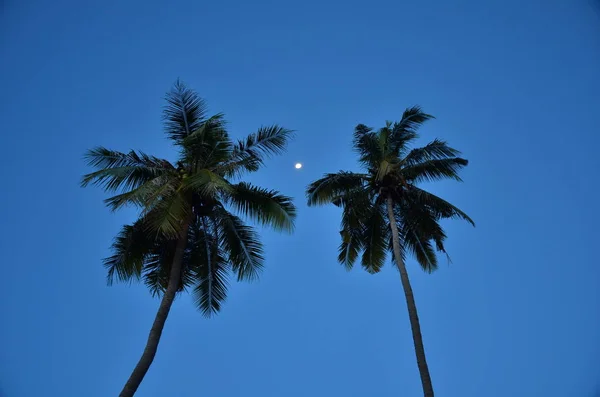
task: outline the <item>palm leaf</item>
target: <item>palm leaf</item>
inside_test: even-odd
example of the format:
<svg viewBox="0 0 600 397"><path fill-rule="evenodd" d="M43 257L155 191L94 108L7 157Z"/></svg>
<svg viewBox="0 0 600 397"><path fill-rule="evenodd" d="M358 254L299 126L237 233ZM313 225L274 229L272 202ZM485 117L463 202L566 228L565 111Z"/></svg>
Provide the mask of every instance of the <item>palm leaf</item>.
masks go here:
<svg viewBox="0 0 600 397"><path fill-rule="evenodd" d="M367 175L350 172L341 171L334 174L325 174L324 177L317 180L310 184L307 188L308 205L311 206L327 204L352 191L358 188L362 188L365 184L367 180Z"/></svg>
<svg viewBox="0 0 600 397"><path fill-rule="evenodd" d="M248 183L243 182L233 185L234 190L225 197L225 202L233 207L239 212L245 216L254 220L261 224L270 226L280 231L292 232L294 228L294 220L296 216L296 209L291 198L283 195L273 190L269 190L254 186Z"/></svg>
<svg viewBox="0 0 600 397"><path fill-rule="evenodd" d="M293 131L276 125L260 127L257 132L248 135L245 140L239 140L234 148L234 155L241 153L248 153L257 158L261 159L265 156L269 156L281 154L285 151L288 142L293 136Z"/></svg>
<svg viewBox="0 0 600 397"><path fill-rule="evenodd" d="M167 239L160 239L152 254L148 257L144 266L143 277L144 283L148 288L153 297L160 297L166 290L168 286L172 264L173 257L174 257L176 241ZM179 283L179 290L182 290L183 284Z"/></svg>
<svg viewBox="0 0 600 397"><path fill-rule="evenodd" d="M168 286L173 258L175 251L176 241L171 240L157 250L157 253L151 256L145 265L143 278L146 285L154 297L159 297L164 294ZM188 265L188 261L184 255L182 266L181 276L177 292L180 293L185 291L196 282L195 275Z"/></svg>
<svg viewBox="0 0 600 397"><path fill-rule="evenodd" d="M396 204L396 213L402 220L402 227L400 231L401 238L405 246L412 251L419 263L425 271L431 272L437 269L437 257L431 242L434 242L438 251L447 254L444 245L446 235L438 220L439 218L435 212L431 211L429 207L419 202L413 201L411 196L407 196L401 203Z"/></svg>
<svg viewBox="0 0 600 397"><path fill-rule="evenodd" d="M210 231L209 224L202 218L201 223L203 234L199 229L197 234L198 238L195 243L193 252L190 262L195 271L197 283L193 291L194 300L198 308L205 316L209 317L220 311L221 305L226 298L228 285L227 281L229 270L229 265L218 244L218 238L214 230Z"/></svg>
<svg viewBox="0 0 600 397"><path fill-rule="evenodd" d="M174 193L177 187L177 180L174 173L170 175L166 173L165 174L150 180L142 185L130 191L110 197L104 200L105 204L113 211L129 205L133 205L147 210L153 207L160 200L164 197Z"/></svg>
<svg viewBox="0 0 600 397"><path fill-rule="evenodd" d="M422 163L423 161L444 159L458 157L461 153L457 150L452 148L444 141L436 139L423 147L412 149L402 161L403 165L406 167Z"/></svg>
<svg viewBox="0 0 600 397"><path fill-rule="evenodd" d="M255 133L248 135L246 139L237 141L230 154L229 160L218 166L215 171L228 177L239 177L245 172L254 172L258 170L263 163L265 158L275 154L279 154L283 152L288 142L293 136L293 131L275 125L268 127L262 127Z"/></svg>
<svg viewBox="0 0 600 397"><path fill-rule="evenodd" d="M428 160L402 169L402 174L405 179L410 182L428 182L445 179L453 179L459 181L463 181L457 173L463 168L468 165L468 160L460 158L450 158L446 159Z"/></svg>
<svg viewBox="0 0 600 397"><path fill-rule="evenodd" d="M215 212L219 233L219 240L224 250L228 255L228 259L232 266L232 270L237 273L238 281L245 280L253 280L257 278L263 266L264 259L263 252L263 248L258 235L250 226L245 225L241 219L222 208L217 208Z"/></svg>
<svg viewBox="0 0 600 397"><path fill-rule="evenodd" d="M414 232L410 232L404 234L403 239L404 245L412 252L420 265L426 273L431 273L439 268L436 254L430 241L419 236Z"/></svg>
<svg viewBox="0 0 600 397"><path fill-rule="evenodd" d="M201 122L197 129L192 130L188 136L186 136L183 142L186 146L198 143L208 142L216 140L222 140L228 138L228 134L226 130L227 122L223 113L217 113Z"/></svg>
<svg viewBox="0 0 600 397"><path fill-rule="evenodd" d="M382 147L379 135L374 133L371 128L360 123L355 129L353 143L353 147L359 156L359 162L368 169L375 168L385 157L384 147Z"/></svg>
<svg viewBox="0 0 600 397"><path fill-rule="evenodd" d="M228 284L227 280L228 276L228 265L223 256L218 256L200 269L197 275L199 281L193 292L195 304L205 317L210 317L221 310L222 303L226 300L227 294Z"/></svg>
<svg viewBox="0 0 600 397"><path fill-rule="evenodd" d="M144 154L133 151L126 153L110 150L103 147L97 147L87 152L84 157L87 161L88 165L100 170L84 175L81 184L83 188L91 184L99 186L103 188L107 191L116 191L120 189L127 190L132 190L151 180L159 177L175 169L168 161Z"/></svg>
<svg viewBox="0 0 600 397"><path fill-rule="evenodd" d="M186 191L196 192L202 196L214 198L218 196L220 193L229 194L233 192L234 188L228 181L218 174L207 169L201 169L184 179L181 188Z"/></svg>
<svg viewBox="0 0 600 397"><path fill-rule="evenodd" d="M176 239L159 238L152 254L148 258L144 268L144 282L151 292L153 296L160 296L166 291L169 282L172 265L177 243ZM194 286L198 283L197 274L198 269L204 260L204 249L205 245L204 240L206 235L197 218L196 218L188 228L187 243L182 259L181 276L178 289L178 293L187 290L190 286ZM198 245L201 249L199 253Z"/></svg>
<svg viewBox="0 0 600 397"><path fill-rule="evenodd" d="M179 192L175 193L161 199L153 207L143 214L147 220L146 224L148 232L174 239L180 236L182 232L182 228L185 219L191 216L191 205L184 195Z"/></svg>
<svg viewBox="0 0 600 397"><path fill-rule="evenodd" d="M332 201L334 205L342 207L342 216L340 236L342 240L338 248L338 262L343 265L347 270L351 270L359 254L364 248L363 233L365 228L364 223L365 219L368 219L372 205L368 189L361 187L344 193Z"/></svg>
<svg viewBox="0 0 600 397"><path fill-rule="evenodd" d="M108 272L107 281L110 286L115 281L124 282L128 282L139 279L148 256L150 256L155 246L154 240L148 236L143 227L140 220L132 225L124 225L115 238L111 247L112 255L104 259L103 263Z"/></svg>
<svg viewBox="0 0 600 397"><path fill-rule="evenodd" d="M244 172L254 172L258 170L263 163L261 159L247 152L231 153L229 160L213 168L215 172L228 178L239 178Z"/></svg>
<svg viewBox="0 0 600 397"><path fill-rule="evenodd" d="M165 122L165 131L168 137L177 144L182 144L184 139L199 128L204 121L207 108L205 101L197 95L197 93L185 86L179 79L165 98L167 103L163 111L163 115Z"/></svg>
<svg viewBox="0 0 600 397"><path fill-rule="evenodd" d="M340 233L342 240L338 248L339 253L338 256L338 262L344 266L348 271L352 269L363 247L361 239L362 237L361 229L343 229Z"/></svg>
<svg viewBox="0 0 600 397"><path fill-rule="evenodd" d="M389 141L394 153L398 155L402 153L409 142L417 138L418 136L418 128L428 120L433 119L433 116L423 112L420 106L413 106L405 110L400 121L393 124L391 137Z"/></svg>
<svg viewBox="0 0 600 397"><path fill-rule="evenodd" d="M457 207L437 196L415 186L411 186L407 192L409 199L417 205L427 208L430 211L438 218L446 218L461 219L467 221L473 226L475 226L474 221L464 212Z"/></svg>
<svg viewBox="0 0 600 397"><path fill-rule="evenodd" d="M389 228L381 205L373 205L370 210L370 214L364 221L364 229L362 239L364 249L361 263L367 272L373 274L379 272L384 265L387 252L387 243L389 235Z"/></svg>
<svg viewBox="0 0 600 397"><path fill-rule="evenodd" d="M223 114L216 114L202 122L199 128L194 131L182 141L182 145L185 149L184 158L185 163L192 164L194 169L218 167L220 164L229 160L231 155L233 145L226 129L226 121Z"/></svg>

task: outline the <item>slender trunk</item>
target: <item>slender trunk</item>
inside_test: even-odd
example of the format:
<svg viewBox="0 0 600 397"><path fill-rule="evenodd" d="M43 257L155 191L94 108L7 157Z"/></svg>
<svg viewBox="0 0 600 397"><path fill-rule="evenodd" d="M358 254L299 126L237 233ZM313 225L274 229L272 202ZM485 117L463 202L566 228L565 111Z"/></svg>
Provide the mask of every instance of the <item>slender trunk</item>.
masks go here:
<svg viewBox="0 0 600 397"><path fill-rule="evenodd" d="M182 234L178 241L174 255L167 288L161 300L159 308L149 334L145 348L141 357L121 392L119 397L133 397L152 363L156 353L163 329L180 283L183 254L185 250L187 242L189 221L184 223Z"/></svg>
<svg viewBox="0 0 600 397"><path fill-rule="evenodd" d="M401 280L405 295L408 310L414 345L417 362L423 389L424 397L434 397L434 393L425 353L417 310L416 304L406 268L401 253L397 226L393 209L393 201L391 197L387 197L387 209L392 233L393 251L396 264L400 272Z"/></svg>

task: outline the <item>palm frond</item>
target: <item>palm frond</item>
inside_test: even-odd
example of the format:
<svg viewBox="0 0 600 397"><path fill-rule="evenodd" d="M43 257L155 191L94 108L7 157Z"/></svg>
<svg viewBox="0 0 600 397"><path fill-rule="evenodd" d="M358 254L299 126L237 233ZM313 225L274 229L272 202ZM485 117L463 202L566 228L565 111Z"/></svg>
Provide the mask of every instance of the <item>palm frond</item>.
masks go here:
<svg viewBox="0 0 600 397"><path fill-rule="evenodd" d="M184 138L183 143L187 145L191 145L208 141L221 140L228 137L226 129L227 122L223 113L218 113L203 120L197 128L191 131L189 135Z"/></svg>
<svg viewBox="0 0 600 397"><path fill-rule="evenodd" d="M161 238L153 254L147 262L144 268L144 282L149 289L153 296L161 296L166 291L170 279L172 266L177 244L177 239L169 239ZM188 225L187 244L182 259L181 270L178 293L186 291L191 287L197 285L197 270L202 261L205 234L201 227L197 217ZM200 244L202 252L198 253L198 245Z"/></svg>
<svg viewBox="0 0 600 397"><path fill-rule="evenodd" d="M158 237L157 240L160 240L144 265L143 274L143 280L153 297L160 297L166 290L168 286L174 253L175 251L176 241ZM183 288L183 284L180 284L179 289Z"/></svg>
<svg viewBox="0 0 600 397"><path fill-rule="evenodd" d="M460 158L446 158L448 159L429 160L404 168L401 171L403 176L407 181L417 183L435 181L445 179L453 179L457 181L463 181L457 173L463 168L468 165L468 160Z"/></svg>
<svg viewBox="0 0 600 397"><path fill-rule="evenodd" d="M379 135L373 132L371 128L360 123L355 129L353 141L353 147L359 156L359 162L368 169L375 168L385 157L384 147L382 147Z"/></svg>
<svg viewBox="0 0 600 397"><path fill-rule="evenodd" d="M257 278L263 267L264 257L263 249L259 236L252 227L244 224L242 220L238 217L221 208L215 211L218 224L219 236L219 240L231 263L233 272L237 273L238 281L245 280L253 280Z"/></svg>
<svg viewBox="0 0 600 397"><path fill-rule="evenodd" d="M306 192L309 206L323 205L324 204L330 203L341 196L358 188L363 187L367 181L367 175L343 171L333 174L326 174L321 178L311 183L307 188Z"/></svg>
<svg viewBox="0 0 600 397"><path fill-rule="evenodd" d="M132 205L147 210L151 208L163 197L173 194L177 187L177 180L175 172L167 173L151 180L132 190L105 199L104 202L113 212L125 206Z"/></svg>
<svg viewBox="0 0 600 397"><path fill-rule="evenodd" d="M256 172L264 162L264 159L272 155L283 153L286 147L288 142L294 135L293 131L275 125L268 127L262 127L255 133L248 135L244 140L238 140L231 151L229 159L218 166L214 171L228 177L239 177L246 172Z"/></svg>
<svg viewBox="0 0 600 397"><path fill-rule="evenodd" d="M437 269L437 257L431 242L435 242L435 250L442 252L448 256L444 246L446 235L438 220L436 213L431 211L429 207L421 203L410 200L413 197L407 197L407 200L397 204L395 211L402 220L400 234L404 246L412 252L423 269L427 272L431 272Z"/></svg>
<svg viewBox="0 0 600 397"><path fill-rule="evenodd" d="M88 165L99 170L83 176L80 186L85 187L91 184L101 186L105 191L113 192L120 189L127 190L132 190L151 180L159 177L175 169L167 160L160 159L143 153L139 153L132 151L125 153L107 149L103 147L97 147L87 152L84 157L87 161Z"/></svg>
<svg viewBox="0 0 600 397"><path fill-rule="evenodd" d="M199 281L193 292L195 304L205 317L210 317L221 310L222 303L226 300L228 285L228 270L227 263L222 256L219 257L203 266L199 274Z"/></svg>
<svg viewBox="0 0 600 397"><path fill-rule="evenodd" d="M233 144L226 129L226 121L222 113L214 115L202 122L199 128L194 131L184 139L181 145L185 149L183 162L193 164L195 169L208 168L212 169L229 160L231 155Z"/></svg>
<svg viewBox="0 0 600 397"><path fill-rule="evenodd" d="M475 222L464 212L457 207L443 199L433 194L415 186L411 186L407 191L407 197L416 205L421 206L429 211L436 216L436 218L446 219L450 218L455 219L461 219L466 221L475 227Z"/></svg>
<svg viewBox="0 0 600 397"><path fill-rule="evenodd" d="M338 262L343 265L347 270L351 270L359 254L364 248L363 233L365 228L364 222L369 216L373 204L368 189L361 187L344 193L332 201L334 205L342 208L342 216L340 236L342 240L338 248Z"/></svg>
<svg viewBox="0 0 600 397"><path fill-rule="evenodd" d="M157 235L161 235L167 238L176 238L180 236L182 232L182 228L184 224L184 220L191 216L191 205L184 195L180 192L176 192L166 197L162 197L153 207L143 214L147 220L146 224L148 232L156 233Z"/></svg>
<svg viewBox="0 0 600 397"><path fill-rule="evenodd" d="M424 239L416 234L415 232L408 232L403 237L404 246L408 248L414 255L418 263L428 274L438 269L438 260L430 240Z"/></svg>
<svg viewBox="0 0 600 397"><path fill-rule="evenodd" d="M112 255L104 259L103 262L108 271L107 281L110 286L115 281L124 282L128 282L139 279L148 257L152 254L155 244L154 240L145 232L140 220L132 225L124 225L115 238L111 247Z"/></svg>
<svg viewBox="0 0 600 397"><path fill-rule="evenodd" d="M364 227L362 240L364 249L361 262L366 271L372 274L379 272L384 265L387 252L387 244L389 237L389 227L381 205L373 205L370 210L370 214L364 221Z"/></svg>
<svg viewBox="0 0 600 397"><path fill-rule="evenodd" d="M284 152L289 141L293 137L294 131L276 125L260 127L257 132L248 135L245 140L239 140L234 148L234 154L241 153L249 153L253 156L261 159L265 156L269 156L281 154Z"/></svg>
<svg viewBox="0 0 600 397"><path fill-rule="evenodd" d="M214 172L215 172L228 178L237 178L246 172L254 172L258 170L263 163L261 159L247 152L238 152L234 153L232 152L228 161L218 165L214 168Z"/></svg>
<svg viewBox="0 0 600 397"><path fill-rule="evenodd" d="M185 191L196 192L202 196L214 198L218 196L221 193L225 193L229 194L234 191L234 188L228 181L218 174L207 169L202 169L195 172L187 178L184 178L181 188Z"/></svg>
<svg viewBox="0 0 600 397"><path fill-rule="evenodd" d="M241 182L233 186L233 192L229 193L225 198L225 202L230 205L243 215L252 219L264 225L270 226L277 230L282 231L292 232L294 228L294 222L296 215L296 209L290 197L282 195L278 192L274 190L269 190L251 185L250 183Z"/></svg>
<svg viewBox="0 0 600 397"><path fill-rule="evenodd" d="M362 237L361 229L343 229L340 233L342 240L338 248L339 253L338 256L338 262L344 266L348 271L352 269L363 247L361 239Z"/></svg>
<svg viewBox="0 0 600 397"><path fill-rule="evenodd" d="M413 106L405 110L400 121L393 124L392 131L389 142L392 147L395 154L398 155L404 151L408 143L417 138L418 138L418 128L428 120L433 119L433 116L423 112L420 106Z"/></svg>
<svg viewBox="0 0 600 397"><path fill-rule="evenodd" d="M163 115L165 122L165 131L168 137L177 144L181 144L185 138L200 127L205 118L207 107L205 101L194 91L186 87L179 79L165 98L167 103L163 111Z"/></svg>
<svg viewBox="0 0 600 397"><path fill-rule="evenodd" d="M372 133L373 132L373 128L369 127L364 124L359 124L355 127L354 131L352 144L353 143L353 148L357 149L361 144L363 137Z"/></svg>
<svg viewBox="0 0 600 397"><path fill-rule="evenodd" d="M195 303L200 311L207 317L209 317L219 312L222 304L225 300L227 295L229 266L224 255L221 250L218 243L218 237L203 218L201 222L203 234L198 232L198 238L196 242L191 260L192 265L195 270L197 284L193 291L194 299Z"/></svg>
<svg viewBox="0 0 600 397"><path fill-rule="evenodd" d="M406 167L418 164L424 161L445 159L457 157L461 154L458 150L452 148L444 141L436 139L435 140L420 148L416 148L411 150L402 161L402 164Z"/></svg>

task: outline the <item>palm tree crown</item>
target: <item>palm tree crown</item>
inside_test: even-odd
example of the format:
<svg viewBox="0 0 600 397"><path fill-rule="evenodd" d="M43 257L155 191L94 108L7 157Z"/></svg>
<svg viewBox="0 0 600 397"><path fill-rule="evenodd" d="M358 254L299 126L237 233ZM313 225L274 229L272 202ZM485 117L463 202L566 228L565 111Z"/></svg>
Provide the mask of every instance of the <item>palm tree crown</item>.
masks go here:
<svg viewBox="0 0 600 397"><path fill-rule="evenodd" d="M387 122L385 126L376 131L362 124L357 126L354 131L353 146L359 157L359 162L365 172L361 173L344 171L328 174L310 184L307 189L308 206L331 203L342 208L341 240L338 261L350 270L362 252L361 264L370 274L379 272L384 263L387 252L392 250L390 226L386 210L386 199L391 198L401 244L403 258L409 253L413 253L422 268L428 272L435 271L438 262L436 251L445 253L444 243L446 236L439 220L446 218L459 218L475 224L464 212L441 198L418 187L418 183L449 178L459 181L458 171L467 165L468 161L459 157L460 152L448 146L446 142L436 139L423 147L410 149L409 145L418 137L417 128L432 117L416 106L406 110L398 123Z"/></svg>
<svg viewBox="0 0 600 397"><path fill-rule="evenodd" d="M294 223L295 208L290 198L272 190L268 190L238 180L245 173L257 171L268 156L282 153L292 135L291 131L276 125L264 127L242 140L235 141L230 138L223 114L206 117L206 103L196 94L178 81L166 98L167 102L164 112L166 134L179 150L179 160L175 163L138 152L132 151L125 153L98 147L85 154L89 164L98 170L84 176L81 185L97 184L114 195L104 201L112 211L131 204L141 209L140 217L132 224L123 226L112 246L113 255L105 259L109 282L142 280L154 295L162 295L167 289L178 243L183 238L186 242L183 246L177 291L191 290L198 308L207 316L218 312L226 296L229 275L233 273L238 280L251 280L256 278L263 265L263 249L256 231L236 214L278 230L292 232Z"/></svg>

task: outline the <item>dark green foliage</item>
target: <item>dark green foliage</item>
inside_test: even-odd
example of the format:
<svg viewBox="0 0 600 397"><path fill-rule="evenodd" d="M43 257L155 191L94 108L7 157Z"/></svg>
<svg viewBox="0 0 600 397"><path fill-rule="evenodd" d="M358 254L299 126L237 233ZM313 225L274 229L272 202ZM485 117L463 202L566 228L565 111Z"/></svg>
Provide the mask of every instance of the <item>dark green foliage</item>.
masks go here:
<svg viewBox="0 0 600 397"><path fill-rule="evenodd" d="M360 256L361 264L369 273L376 273L381 269L387 252L391 251L391 238L389 221L385 207L386 197L393 197L394 211L400 239L402 256L411 253L425 271L431 272L437 268L437 252L446 253L444 243L446 236L439 222L446 218L456 218L465 220L474 225L473 221L462 211L444 200L416 186L420 182L447 179L461 180L458 173L469 162L460 157L460 152L448 146L446 142L436 139L422 147L410 149L410 145L418 136L418 128L433 117L423 112L417 105L406 110L398 123L387 122L385 126L376 131L372 128L361 124L354 129L353 146L366 173L358 173L343 171L326 175L307 186L308 206L331 203L342 208L341 237L338 260L349 270Z"/></svg>
<svg viewBox="0 0 600 397"><path fill-rule="evenodd" d="M179 160L175 163L134 151L124 153L100 147L90 150L84 157L96 171L82 177L82 186L97 185L114 194L105 201L109 209L116 210L130 204L140 209L139 219L132 224L124 226L112 245L112 255L104 260L110 282L144 281L153 295L162 295L167 288L178 239L183 235L182 225L187 225L187 243L183 258L179 291L190 290L199 309L208 316L219 311L227 293L228 279L233 275L238 280L253 280L258 277L264 261L263 249L257 232L231 211L237 212L247 219L280 230L293 231L295 208L290 198L277 192L241 182L234 183L229 180L258 170L268 156L282 153L292 135L291 131L278 126L262 127L242 140L235 141L230 138L223 114L207 117L207 105L197 94L178 81L166 97L167 104L164 110L165 132L179 150Z"/></svg>

